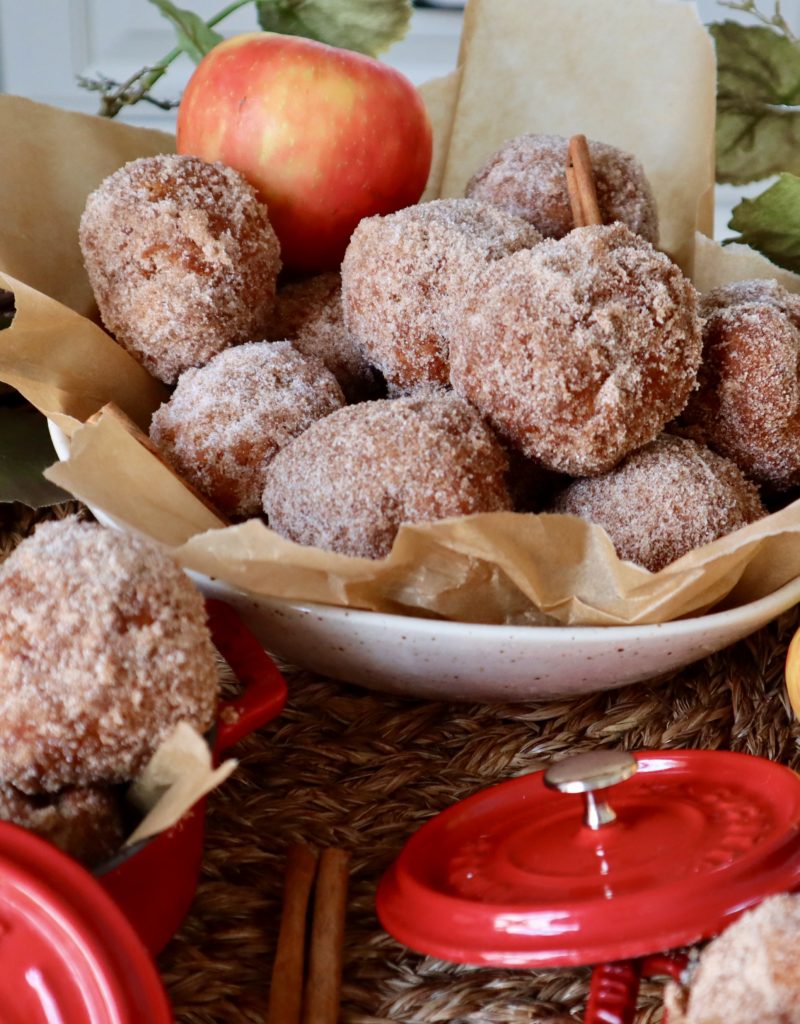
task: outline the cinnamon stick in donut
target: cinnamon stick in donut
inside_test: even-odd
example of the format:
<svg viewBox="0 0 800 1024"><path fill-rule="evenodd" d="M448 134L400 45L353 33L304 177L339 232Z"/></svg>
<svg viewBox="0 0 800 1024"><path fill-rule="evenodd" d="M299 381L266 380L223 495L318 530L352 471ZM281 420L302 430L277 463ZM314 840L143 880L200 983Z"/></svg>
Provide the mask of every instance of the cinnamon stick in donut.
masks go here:
<svg viewBox="0 0 800 1024"><path fill-rule="evenodd" d="M565 170L567 187L572 213L573 223L573 227L581 227L586 226L586 222L584 218L582 205L577 183L575 172L570 156L568 155Z"/></svg>
<svg viewBox="0 0 800 1024"><path fill-rule="evenodd" d="M588 145L585 135L579 134L570 137L566 170L567 185L575 227L591 225L599 225L603 222L597 198L595 182Z"/></svg>

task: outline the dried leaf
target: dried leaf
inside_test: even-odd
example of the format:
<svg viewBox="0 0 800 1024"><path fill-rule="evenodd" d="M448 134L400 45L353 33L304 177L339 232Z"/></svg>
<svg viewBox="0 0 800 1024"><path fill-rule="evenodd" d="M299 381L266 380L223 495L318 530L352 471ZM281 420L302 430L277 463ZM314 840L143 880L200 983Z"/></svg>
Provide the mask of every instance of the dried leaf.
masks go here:
<svg viewBox="0 0 800 1024"><path fill-rule="evenodd" d="M800 272L800 177L789 173L780 174L777 182L754 199L744 200L735 207L729 226L740 233L740 237L733 240L744 243L757 250L778 265L795 272Z"/></svg>
<svg viewBox="0 0 800 1024"><path fill-rule="evenodd" d="M770 28L746 26L727 21L709 26L717 48L718 75L716 140L718 181L739 184L761 179L783 171L800 172L800 45Z"/></svg>
<svg viewBox="0 0 800 1024"><path fill-rule="evenodd" d="M259 25L265 30L284 34L302 36L336 46L375 56L403 37L409 26L411 15L411 3L407 0L260 0L257 4Z"/></svg>
<svg viewBox="0 0 800 1024"><path fill-rule="evenodd" d="M207 25L201 17L191 11L179 8L168 0L150 0L173 25L175 29L179 44L191 59L196 63L215 46L223 40L222 36Z"/></svg>
<svg viewBox="0 0 800 1024"><path fill-rule="evenodd" d="M5 503L17 501L34 508L56 504L70 499L70 495L43 478L43 470L54 462L54 450L49 435L45 418L31 406L20 402L0 407L0 502Z"/></svg>
<svg viewBox="0 0 800 1024"><path fill-rule="evenodd" d="M15 302L13 293L4 289L0 288L0 330L9 327L13 321L15 313Z"/></svg>

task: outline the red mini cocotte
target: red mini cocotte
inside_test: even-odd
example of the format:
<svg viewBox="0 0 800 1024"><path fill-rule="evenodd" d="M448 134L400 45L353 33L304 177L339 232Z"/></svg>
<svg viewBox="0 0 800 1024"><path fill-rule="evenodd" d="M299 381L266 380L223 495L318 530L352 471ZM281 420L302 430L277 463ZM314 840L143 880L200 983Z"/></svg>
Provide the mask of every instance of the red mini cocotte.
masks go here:
<svg viewBox="0 0 800 1024"><path fill-rule="evenodd" d="M642 974L678 974L685 961L659 954L710 937L767 896L800 887L800 778L791 770L767 760L730 752L678 750L629 754L606 750L565 759L544 772L531 773L486 789L439 814L411 838L378 887L377 910L384 927L400 941L420 952L457 962L498 967L527 967L596 965L584 1024L630 1024L634 1018L639 979ZM612 785L611 794L595 794Z"/></svg>
<svg viewBox="0 0 800 1024"><path fill-rule="evenodd" d="M151 957L159 952L180 926L194 895L202 859L205 800L200 801L172 828L123 852L92 874L50 844L10 823L0 823L0 1001L5 1024L141 1024L168 1024L173 1017ZM212 639L242 685L240 697L220 704L213 740L214 762L232 745L279 714L286 700L286 683L268 655L230 607L211 598L206 602Z"/></svg>

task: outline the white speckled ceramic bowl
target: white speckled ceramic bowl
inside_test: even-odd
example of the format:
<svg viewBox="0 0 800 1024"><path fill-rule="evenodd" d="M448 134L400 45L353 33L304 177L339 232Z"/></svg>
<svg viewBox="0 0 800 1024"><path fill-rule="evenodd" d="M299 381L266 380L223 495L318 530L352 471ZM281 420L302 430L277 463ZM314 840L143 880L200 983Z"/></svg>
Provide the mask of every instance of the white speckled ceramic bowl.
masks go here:
<svg viewBox="0 0 800 1024"><path fill-rule="evenodd" d="M418 697L452 700L516 701L573 695L621 686L666 674L721 649L750 634L800 601L800 577L756 602L730 610L657 625L610 627L545 627L477 625L377 613L252 595L195 573L190 573L206 596L218 596L234 606L267 649L290 663L373 689ZM60 459L68 456L68 439L52 424L50 433ZM92 509L97 518L108 525L117 526L101 509Z"/></svg>
<svg viewBox="0 0 800 1024"><path fill-rule="evenodd" d="M800 578L767 597L736 609L658 625L613 627L545 627L477 625L424 619L252 596L195 576L200 588L231 603L268 650L292 663L369 688L420 697L486 701L516 701L581 694L644 680L675 670L727 646L753 632L800 600Z"/></svg>

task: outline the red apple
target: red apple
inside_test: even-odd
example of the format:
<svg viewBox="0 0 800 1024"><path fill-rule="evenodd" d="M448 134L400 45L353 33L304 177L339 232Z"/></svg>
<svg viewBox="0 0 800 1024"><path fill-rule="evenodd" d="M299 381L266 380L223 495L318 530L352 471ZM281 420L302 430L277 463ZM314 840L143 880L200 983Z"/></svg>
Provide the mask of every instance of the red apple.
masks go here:
<svg viewBox="0 0 800 1024"><path fill-rule="evenodd" d="M256 187L267 204L271 221L280 241L284 265L297 270L316 271L338 268L352 231L364 216L389 213L417 202L425 186L431 163L432 139L429 118L417 90L400 72L372 58L299 37L262 32L239 35L217 45L201 60L187 86L178 111L177 151L235 167Z"/></svg>

